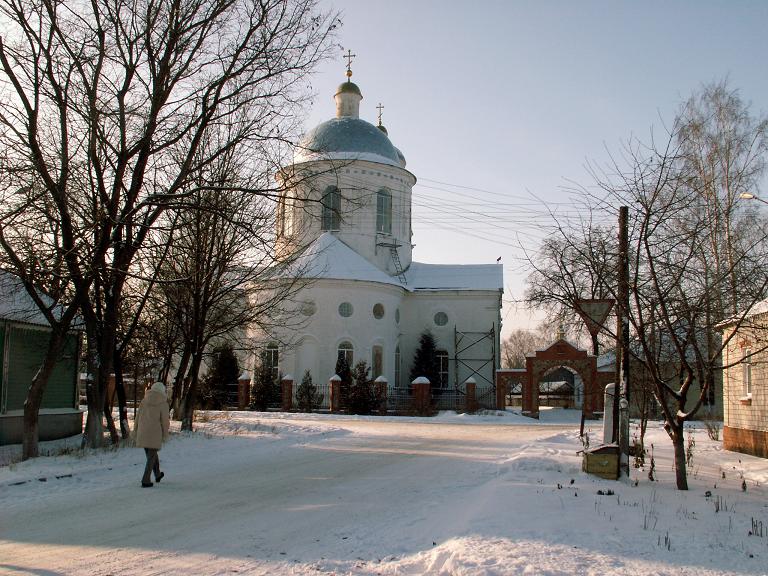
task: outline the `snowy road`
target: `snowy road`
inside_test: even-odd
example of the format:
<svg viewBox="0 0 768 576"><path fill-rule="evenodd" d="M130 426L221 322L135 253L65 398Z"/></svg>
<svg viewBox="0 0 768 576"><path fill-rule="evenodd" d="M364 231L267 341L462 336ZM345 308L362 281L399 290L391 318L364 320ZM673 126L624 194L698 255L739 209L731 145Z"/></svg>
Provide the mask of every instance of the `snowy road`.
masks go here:
<svg viewBox="0 0 768 576"><path fill-rule="evenodd" d="M686 523L704 515L709 504L692 493L684 514L671 512L654 485L648 489L594 479L579 472L577 425L543 426L484 424L482 420L453 423L407 419L364 419L234 412L200 425L201 434L175 434L160 454L166 478L150 490L139 487L144 452L133 448L104 452L83 457L61 456L0 468L0 573L45 575L220 574L635 574L759 574L768 552L768 541L748 541L759 557L746 556L743 539L722 540L723 528L741 519L720 514L684 534L673 525L671 538L675 547L693 536L697 547L662 551L662 534L669 539L670 521ZM595 497L596 487L630 489L633 502ZM764 493L748 494L750 514L766 513L753 505L764 500ZM716 563L727 554L739 554L724 567ZM730 499L733 510L743 504ZM631 521L617 519L630 513Z"/></svg>
<svg viewBox="0 0 768 576"><path fill-rule="evenodd" d="M457 514L456 493L483 484L483 478L496 474L496 463L508 455L510 445L541 434L541 428L387 423L346 420L343 429L324 431L322 441L289 444L264 437L208 439L207 443L236 442L238 447L204 451L204 462L195 457L194 449L182 454L172 440L161 453L166 479L151 489L139 488L140 458L132 458L131 466L109 466L123 481L104 483L84 470L71 478L51 479L37 487L40 497L19 507L3 498L0 556L6 568L18 567L30 572L89 573L97 565L100 573L168 573L167 555L172 554L173 569L180 573L204 573L218 556L251 559L310 562L330 555L367 559L424 549L456 532L457 525L470 520ZM387 550L382 546L381 531L386 531ZM413 541L413 532L424 535L419 541ZM64 499L59 492L70 492Z"/></svg>

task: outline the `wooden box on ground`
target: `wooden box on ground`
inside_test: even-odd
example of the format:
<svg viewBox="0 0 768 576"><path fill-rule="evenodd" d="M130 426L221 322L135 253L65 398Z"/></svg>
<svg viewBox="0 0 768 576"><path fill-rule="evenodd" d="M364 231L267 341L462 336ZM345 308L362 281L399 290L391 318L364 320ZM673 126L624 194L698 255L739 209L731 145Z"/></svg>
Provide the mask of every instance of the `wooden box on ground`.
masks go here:
<svg viewBox="0 0 768 576"><path fill-rule="evenodd" d="M617 445L611 444L609 445L602 445L589 450L585 451L583 455L582 470L587 473L595 475L605 479L616 480L619 476L619 449Z"/></svg>

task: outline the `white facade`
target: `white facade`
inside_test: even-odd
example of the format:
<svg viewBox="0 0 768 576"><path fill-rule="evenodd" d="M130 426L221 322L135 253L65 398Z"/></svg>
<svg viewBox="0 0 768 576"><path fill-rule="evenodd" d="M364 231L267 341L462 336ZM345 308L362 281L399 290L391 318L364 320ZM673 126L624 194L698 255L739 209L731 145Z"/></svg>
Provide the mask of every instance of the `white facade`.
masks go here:
<svg viewBox="0 0 768 576"><path fill-rule="evenodd" d="M296 298L303 315L301 325L264 338L280 343L279 371L299 381L308 369L316 383L332 378L340 351L352 357L352 364L364 359L371 368L371 378L383 375L391 386L407 386L412 361L423 331L430 330L444 356L445 388L460 387L469 376L474 376L479 389L491 387L499 360L500 311L503 282L501 265L431 265L412 262L411 192L417 178L405 168L405 157L391 143L385 130L359 119L360 90L351 81L341 85L336 95L337 117L318 126L306 136L292 165L284 168L279 177L288 185L278 212L278 253L285 256L304 250L291 269L295 275L311 280Z"/></svg>

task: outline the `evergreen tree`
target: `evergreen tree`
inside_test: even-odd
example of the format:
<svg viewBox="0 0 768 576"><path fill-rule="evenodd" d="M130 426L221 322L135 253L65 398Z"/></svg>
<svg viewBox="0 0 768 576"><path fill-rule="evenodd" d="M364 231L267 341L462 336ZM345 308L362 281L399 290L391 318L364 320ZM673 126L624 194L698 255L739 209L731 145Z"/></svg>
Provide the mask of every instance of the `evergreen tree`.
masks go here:
<svg viewBox="0 0 768 576"><path fill-rule="evenodd" d="M321 406L323 399L323 395L317 392L317 388L313 383L310 371L306 369L301 383L296 390L296 399L299 410L305 412L311 412Z"/></svg>
<svg viewBox="0 0 768 576"><path fill-rule="evenodd" d="M410 382L419 377L425 377L430 380L431 387L439 387L440 379L436 345L433 335L428 331L421 333L419 347L415 354L410 374Z"/></svg>
<svg viewBox="0 0 768 576"><path fill-rule="evenodd" d="M348 363L343 355L339 355L337 359L335 370L335 374L339 376L341 380L340 385L340 402L341 408L349 409L349 401L350 389L352 381L352 372Z"/></svg>
<svg viewBox="0 0 768 576"><path fill-rule="evenodd" d="M359 361L355 366L352 372L352 381L349 394L349 411L354 414L372 414L374 410L378 405L378 399L375 392L373 383L368 377L370 369L365 361Z"/></svg>
<svg viewBox="0 0 768 576"><path fill-rule="evenodd" d="M254 381L251 391L251 408L258 411L266 411L270 404L276 403L280 401L279 375L277 381L273 376L273 370L267 365L266 356L266 351L262 351L260 355L260 361L255 370Z"/></svg>
<svg viewBox="0 0 768 576"><path fill-rule="evenodd" d="M235 390L240 373L239 362L230 343L225 343L216 347L213 352L213 364L203 382L200 397L200 403L205 407L211 409L222 409L227 403L228 390L234 385Z"/></svg>

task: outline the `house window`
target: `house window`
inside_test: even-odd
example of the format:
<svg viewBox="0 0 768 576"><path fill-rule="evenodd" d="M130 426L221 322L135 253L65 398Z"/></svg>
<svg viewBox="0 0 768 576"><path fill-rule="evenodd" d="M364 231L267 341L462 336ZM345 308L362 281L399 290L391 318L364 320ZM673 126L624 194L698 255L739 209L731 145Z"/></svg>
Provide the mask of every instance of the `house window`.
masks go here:
<svg viewBox="0 0 768 576"><path fill-rule="evenodd" d="M372 369L372 379L375 379L383 374L383 346L377 345L372 347L372 359L371 363Z"/></svg>
<svg viewBox="0 0 768 576"><path fill-rule="evenodd" d="M336 231L340 229L341 196L338 188L334 186L329 186L326 189L321 201L322 205L322 216L321 229L324 231Z"/></svg>
<svg viewBox="0 0 768 576"><path fill-rule="evenodd" d="M279 374L279 350L277 344L273 343L269 343L264 353L264 368L270 373L272 381L276 381Z"/></svg>
<svg viewBox="0 0 768 576"><path fill-rule="evenodd" d="M383 304L379 303L378 303L373 306L372 312L374 317L374 318L379 319L383 318L385 311Z"/></svg>
<svg viewBox="0 0 768 576"><path fill-rule="evenodd" d="M751 349L744 349L744 357L742 365L743 367L743 374L744 394L747 396L751 396L752 392L752 354Z"/></svg>
<svg viewBox="0 0 768 576"><path fill-rule="evenodd" d="M337 359L344 359L349 367L353 367L354 353L353 345L349 341L344 341L339 344L337 354Z"/></svg>
<svg viewBox="0 0 768 576"><path fill-rule="evenodd" d="M438 366L439 382L439 389L448 389L449 369L449 360L448 353L443 350L438 350L436 353L436 357Z"/></svg>
<svg viewBox="0 0 768 576"><path fill-rule="evenodd" d="M377 192L377 208L376 231L380 233L391 234L392 208L392 201L391 194L387 189L383 189Z"/></svg>
<svg viewBox="0 0 768 576"><path fill-rule="evenodd" d="M400 368L401 360L401 354L399 344L395 350L395 359L394 357L395 364L395 386L399 388L401 384L401 366Z"/></svg>

